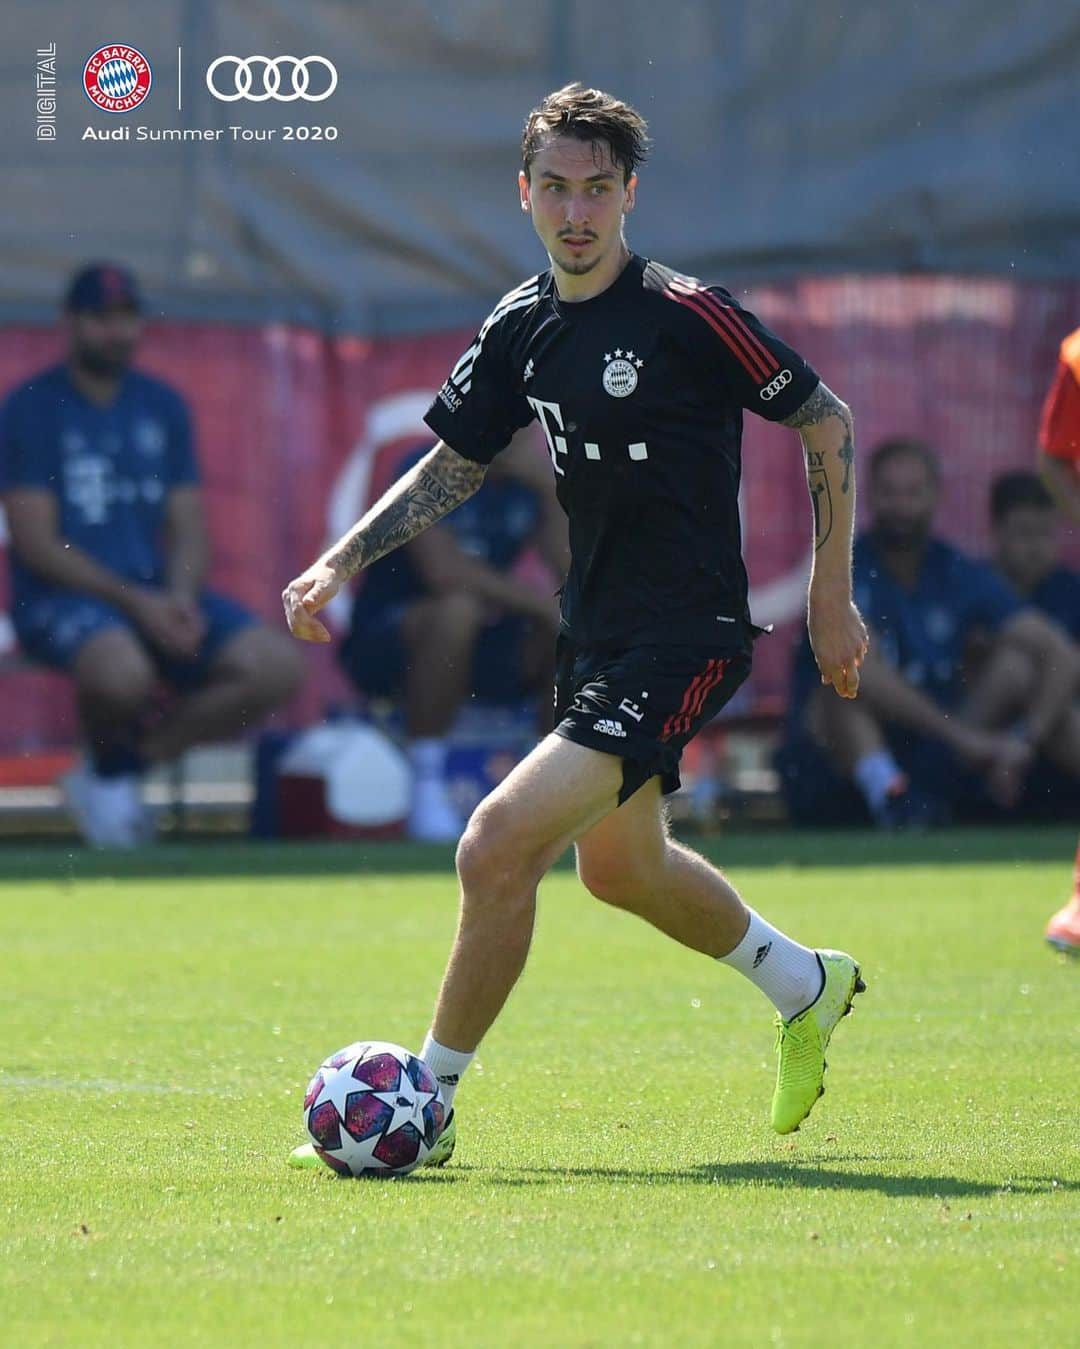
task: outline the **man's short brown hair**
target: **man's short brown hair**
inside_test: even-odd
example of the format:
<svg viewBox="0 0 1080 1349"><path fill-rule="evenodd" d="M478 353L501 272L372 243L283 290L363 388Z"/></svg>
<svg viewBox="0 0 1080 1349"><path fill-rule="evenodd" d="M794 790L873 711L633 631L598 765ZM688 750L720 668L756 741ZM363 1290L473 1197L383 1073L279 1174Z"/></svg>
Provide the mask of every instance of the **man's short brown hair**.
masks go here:
<svg viewBox="0 0 1080 1349"><path fill-rule="evenodd" d="M879 442L870 453L869 460L871 482L878 477L882 468L894 459L905 457L916 458L922 462L932 483L936 486L940 481L940 466L937 455L928 443L918 438L910 436L895 436Z"/></svg>
<svg viewBox="0 0 1080 1349"><path fill-rule="evenodd" d="M608 145L612 161L624 171L624 185L647 155L649 144L646 121L633 107L600 90L585 87L577 81L547 95L540 104L529 113L525 123L522 140L522 167L528 180L531 165L547 134L568 135L584 142Z"/></svg>

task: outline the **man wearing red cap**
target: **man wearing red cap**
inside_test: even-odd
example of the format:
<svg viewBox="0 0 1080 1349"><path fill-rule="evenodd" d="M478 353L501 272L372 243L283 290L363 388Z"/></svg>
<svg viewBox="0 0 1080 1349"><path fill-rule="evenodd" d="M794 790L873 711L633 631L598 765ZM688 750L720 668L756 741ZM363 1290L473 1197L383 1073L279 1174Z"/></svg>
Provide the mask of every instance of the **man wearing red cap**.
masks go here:
<svg viewBox="0 0 1080 1349"><path fill-rule="evenodd" d="M135 277L121 266L96 263L75 274L65 295L66 360L38 374L10 394L0 411L0 483L10 527L14 625L22 648L32 658L75 677L87 761L64 781L68 802L86 840L99 847L131 847L151 833L141 794L141 775L148 766L173 758L193 743L227 737L245 728L291 694L299 681L299 663L287 638L259 624L239 604L205 589L208 551L188 409L169 386L130 367L141 329L141 301ZM178 694L164 717L151 726L148 716L162 681Z"/></svg>

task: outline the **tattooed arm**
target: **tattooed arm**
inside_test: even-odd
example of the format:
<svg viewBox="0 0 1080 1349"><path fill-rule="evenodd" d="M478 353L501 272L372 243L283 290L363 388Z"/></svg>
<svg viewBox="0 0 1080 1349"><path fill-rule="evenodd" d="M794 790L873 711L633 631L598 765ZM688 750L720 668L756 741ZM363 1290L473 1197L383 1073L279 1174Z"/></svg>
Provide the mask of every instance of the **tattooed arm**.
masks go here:
<svg viewBox="0 0 1080 1349"><path fill-rule="evenodd" d="M338 591L342 583L386 554L409 541L475 493L484 480L487 466L464 458L440 441L429 454L393 484L359 522L284 590L282 597L290 632L304 640L328 643L332 635L314 616Z"/></svg>
<svg viewBox="0 0 1080 1349"><path fill-rule="evenodd" d="M821 382L803 405L782 423L799 431L805 451L807 479L813 509L815 545L808 598L808 625L810 638L823 683L831 684L842 697L855 697L858 691L859 669L868 644L866 630L852 599L852 546L855 500L853 426L850 409Z"/></svg>

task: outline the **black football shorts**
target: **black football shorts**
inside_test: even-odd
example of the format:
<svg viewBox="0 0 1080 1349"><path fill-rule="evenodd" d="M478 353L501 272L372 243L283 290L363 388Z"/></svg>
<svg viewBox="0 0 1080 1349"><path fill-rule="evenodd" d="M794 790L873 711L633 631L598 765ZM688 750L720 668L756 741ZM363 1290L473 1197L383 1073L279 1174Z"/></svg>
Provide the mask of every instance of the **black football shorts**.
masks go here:
<svg viewBox="0 0 1080 1349"><path fill-rule="evenodd" d="M618 756L623 760L623 785L618 798L620 805L653 776L660 774L665 795L680 787L679 763L684 746L729 701L751 671L751 650L743 648L719 650L714 646L641 646L615 651L578 646L565 635L559 635L556 652L554 733L583 746Z"/></svg>

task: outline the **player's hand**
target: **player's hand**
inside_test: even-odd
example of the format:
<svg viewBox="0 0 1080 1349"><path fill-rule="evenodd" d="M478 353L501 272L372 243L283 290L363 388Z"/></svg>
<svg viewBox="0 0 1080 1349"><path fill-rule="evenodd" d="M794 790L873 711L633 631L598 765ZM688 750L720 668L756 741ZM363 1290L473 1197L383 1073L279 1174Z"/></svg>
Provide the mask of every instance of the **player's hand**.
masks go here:
<svg viewBox="0 0 1080 1349"><path fill-rule="evenodd" d="M331 633L314 615L336 595L341 585L341 579L328 563L316 562L286 587L282 593L283 604L290 632L299 639L319 643L329 643L332 639Z"/></svg>
<svg viewBox="0 0 1080 1349"><path fill-rule="evenodd" d="M958 718L952 718L952 745L958 755L968 766L981 772L989 774L996 764L1005 766L1016 761L1018 757L1017 749L1025 744L1007 733L987 730L965 723Z"/></svg>
<svg viewBox="0 0 1080 1349"><path fill-rule="evenodd" d="M529 612L529 617L546 628L550 628L553 634L559 631L561 620L561 609L559 601L542 591L537 591L533 608Z"/></svg>
<svg viewBox="0 0 1080 1349"><path fill-rule="evenodd" d="M1031 743L1015 735L1004 733L993 733L988 738L992 740L994 748L991 759L985 766L985 782L988 793L993 801L1004 810L1012 809L1019 802L1027 775L1035 758L1035 751Z"/></svg>
<svg viewBox="0 0 1080 1349"><path fill-rule="evenodd" d="M988 794L1002 809L1011 809L1018 801L1022 793L1025 780L1035 757L1035 751L1030 742L1010 733L989 731L957 722L954 731L956 751L965 762L983 774Z"/></svg>
<svg viewBox="0 0 1080 1349"><path fill-rule="evenodd" d="M188 650L193 658L197 655L206 634L207 622L197 598L186 593L173 591L169 593L173 603L177 629L177 637Z"/></svg>
<svg viewBox="0 0 1080 1349"><path fill-rule="evenodd" d="M202 618L200 613L198 627L193 623L185 605L169 592L148 588L137 588L129 594L126 609L136 627L151 645L167 657L183 660L191 660L197 655L202 636Z"/></svg>
<svg viewBox="0 0 1080 1349"><path fill-rule="evenodd" d="M841 697L852 699L857 696L862 665L869 645L868 633L857 608L846 591L836 594L812 591L809 598L808 629L811 646L824 684L831 685Z"/></svg>

